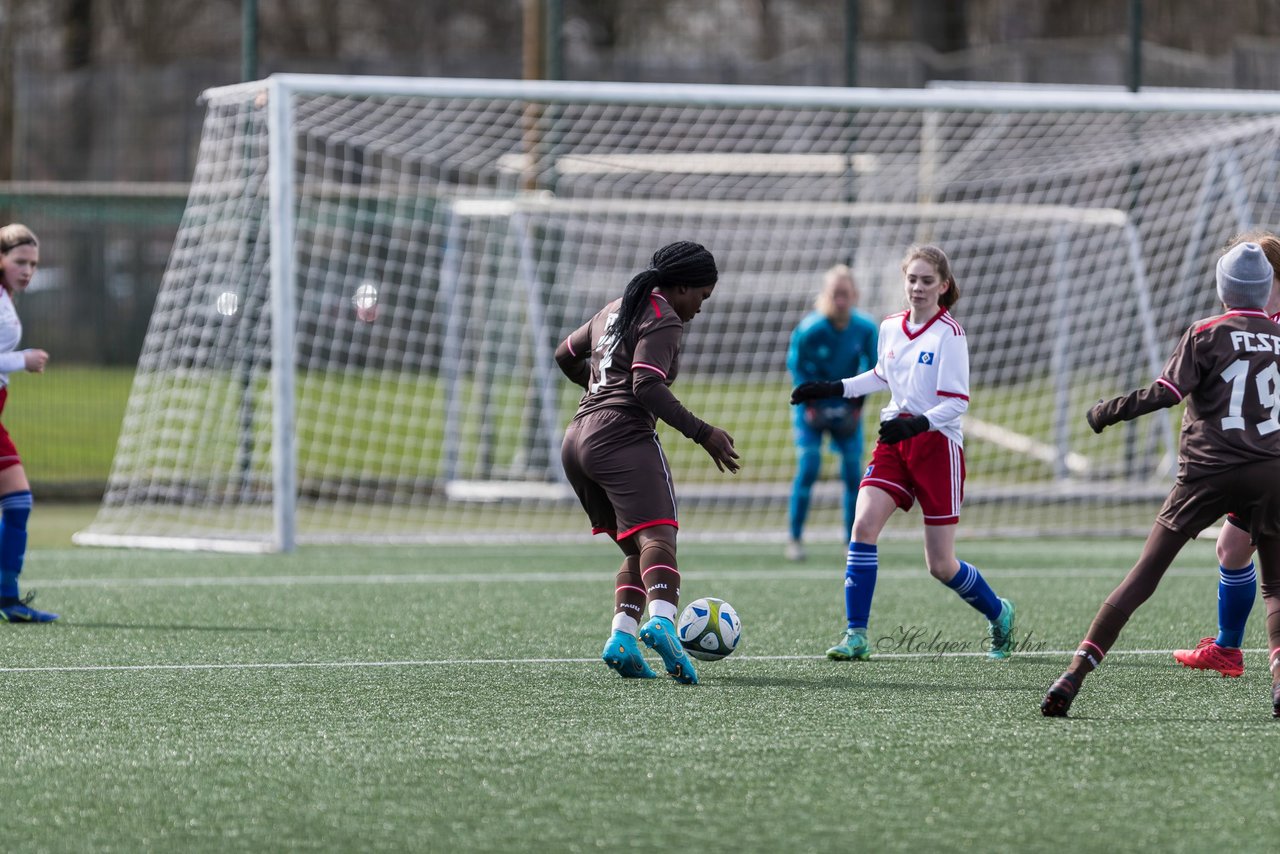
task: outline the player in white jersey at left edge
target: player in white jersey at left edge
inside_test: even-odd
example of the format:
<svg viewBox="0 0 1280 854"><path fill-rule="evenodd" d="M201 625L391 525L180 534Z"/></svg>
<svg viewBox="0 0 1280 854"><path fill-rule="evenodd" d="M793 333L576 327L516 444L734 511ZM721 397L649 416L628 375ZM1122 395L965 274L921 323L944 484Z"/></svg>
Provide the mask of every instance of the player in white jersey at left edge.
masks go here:
<svg viewBox="0 0 1280 854"><path fill-rule="evenodd" d="M18 579L24 563L27 538L27 521L32 508L32 493L18 452L6 429L0 423L0 621L11 623L45 623L58 619L58 614L36 609L30 605L31 596L20 597ZM39 245L36 236L25 225L11 224L0 228L0 376L0 413L8 396L9 375L18 371L43 372L48 360L48 353L39 349L17 350L23 331L12 297L25 290L35 274L39 261Z"/></svg>
<svg viewBox="0 0 1280 854"><path fill-rule="evenodd" d="M826 652L830 660L867 660L872 652L866 629L878 570L877 539L895 509L908 510L919 500L923 517L925 559L930 572L988 619L989 658L1005 659L1013 652L1015 608L1009 600L998 597L976 567L955 557L955 540L963 494L965 471L961 418L969 403L969 358L964 330L948 311L958 298L958 290L947 254L934 245L911 246L901 263L907 310L889 315L879 326L877 364L869 371L838 382L802 383L792 391L791 404L838 395L853 398L888 389L891 398L880 414L879 439L860 485L848 552L844 585L847 623L844 636Z"/></svg>

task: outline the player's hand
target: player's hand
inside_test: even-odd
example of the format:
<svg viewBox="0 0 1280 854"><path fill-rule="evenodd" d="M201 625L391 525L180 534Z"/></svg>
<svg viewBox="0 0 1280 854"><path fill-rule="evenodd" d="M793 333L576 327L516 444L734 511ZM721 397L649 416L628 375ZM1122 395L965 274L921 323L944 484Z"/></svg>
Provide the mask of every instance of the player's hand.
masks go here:
<svg viewBox="0 0 1280 854"><path fill-rule="evenodd" d="M879 441L885 444L892 445L920 434L930 429L930 423L925 415L917 415L906 418L895 418L881 423L879 430Z"/></svg>
<svg viewBox="0 0 1280 854"><path fill-rule="evenodd" d="M811 400L839 397L843 397L843 383L839 381L827 382L812 381L803 383L795 387L792 391L790 400L791 404L799 404Z"/></svg>
<svg viewBox="0 0 1280 854"><path fill-rule="evenodd" d="M733 437L725 431L717 427L711 427L709 433L701 443L702 446L712 458L721 472L736 473L741 467L738 454L735 450Z"/></svg>
<svg viewBox="0 0 1280 854"><path fill-rule="evenodd" d="M42 373L44 370L49 358L49 354L45 351L38 349L28 349L24 351L24 367L27 372Z"/></svg>
<svg viewBox="0 0 1280 854"><path fill-rule="evenodd" d="M1107 425L1102 419L1102 409L1104 401L1100 399L1095 405L1090 408L1086 414L1086 419L1090 427L1095 434L1100 434Z"/></svg>

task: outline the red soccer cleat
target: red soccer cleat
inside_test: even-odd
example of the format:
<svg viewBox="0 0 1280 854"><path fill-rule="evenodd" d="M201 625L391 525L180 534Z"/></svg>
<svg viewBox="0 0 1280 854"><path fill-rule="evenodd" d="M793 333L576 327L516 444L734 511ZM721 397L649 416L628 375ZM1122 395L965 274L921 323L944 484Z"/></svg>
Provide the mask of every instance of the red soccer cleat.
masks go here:
<svg viewBox="0 0 1280 854"><path fill-rule="evenodd" d="M1194 650L1177 650L1172 654L1176 661L1188 668L1216 671L1225 677L1240 677L1244 671L1244 663L1242 653L1239 649L1230 649L1219 646L1213 637L1202 638Z"/></svg>

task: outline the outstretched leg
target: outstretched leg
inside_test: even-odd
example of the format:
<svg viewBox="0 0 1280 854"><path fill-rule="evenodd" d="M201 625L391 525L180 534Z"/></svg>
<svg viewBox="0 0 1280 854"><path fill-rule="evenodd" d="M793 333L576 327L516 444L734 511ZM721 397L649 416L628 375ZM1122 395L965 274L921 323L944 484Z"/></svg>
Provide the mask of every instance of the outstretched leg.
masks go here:
<svg viewBox="0 0 1280 854"><path fill-rule="evenodd" d="M1067 671L1051 686L1040 706L1043 715L1065 717L1085 677L1098 667L1131 616L1154 592L1164 574L1181 549L1190 538L1156 523L1149 534L1140 558L1121 583L1103 602Z"/></svg>
<svg viewBox="0 0 1280 854"><path fill-rule="evenodd" d="M992 659L1007 659L1013 652L1016 609L1010 600L998 597L977 567L955 556L955 543L957 524L925 526L925 556L930 573L986 618L988 622L988 634L991 640L987 656Z"/></svg>

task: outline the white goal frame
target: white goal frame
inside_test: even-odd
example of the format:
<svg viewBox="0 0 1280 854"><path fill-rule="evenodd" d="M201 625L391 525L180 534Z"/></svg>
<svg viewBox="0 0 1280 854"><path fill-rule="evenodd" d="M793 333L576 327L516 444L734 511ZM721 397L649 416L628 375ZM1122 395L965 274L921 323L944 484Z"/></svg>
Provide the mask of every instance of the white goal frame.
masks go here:
<svg viewBox="0 0 1280 854"><path fill-rule="evenodd" d="M688 85L278 74L261 81L209 90L208 98L265 92L269 138L269 187L271 350L273 532L269 542L138 536L82 532L74 538L79 544L240 551L292 551L298 544L298 464L294 418L296 379L294 327L297 253L294 199L294 96L306 94L516 99L538 104L581 103L698 105L756 107L1002 111L1036 111L1280 114L1280 94L1256 93L1133 92L1005 89L851 89L814 87ZM850 203L837 213L850 217L996 218L1104 225L1124 234L1129 247L1133 294L1141 330L1142 360L1154 375L1164 355L1152 321L1149 286L1137 230L1123 210L1045 205L991 205L931 202L927 195L915 204ZM970 421L968 430L1048 460L1064 478L1087 467L1087 461L1069 450L1064 421L1052 446L1029 443L1017 435L1002 435L1000 428ZM1229 155L1222 155L1204 181L1201 195L1224 190L1232 199L1239 228L1253 224L1247 196L1237 189L1238 173ZM548 354L542 354L538 369L542 441L554 447L559 426L549 419L556 412L552 384L559 382ZM557 205L591 206L592 201L560 201L533 196L502 200L456 199L458 213L486 204L517 218L522 211ZM1192 214L1198 233L1208 230L1207 200ZM1171 429L1161 428L1166 473L1172 465ZM1060 335L1053 344L1052 359L1068 360L1066 337ZM529 270L530 306L536 308L539 284ZM457 482L454 488L464 495L488 487ZM740 210L751 202L707 202ZM607 201L610 210L646 202ZM1193 265L1197 247L1188 246L1184 266ZM552 484L548 494L563 495L563 489ZM780 204L763 202L775 214ZM1064 399L1060 419L1067 415Z"/></svg>

